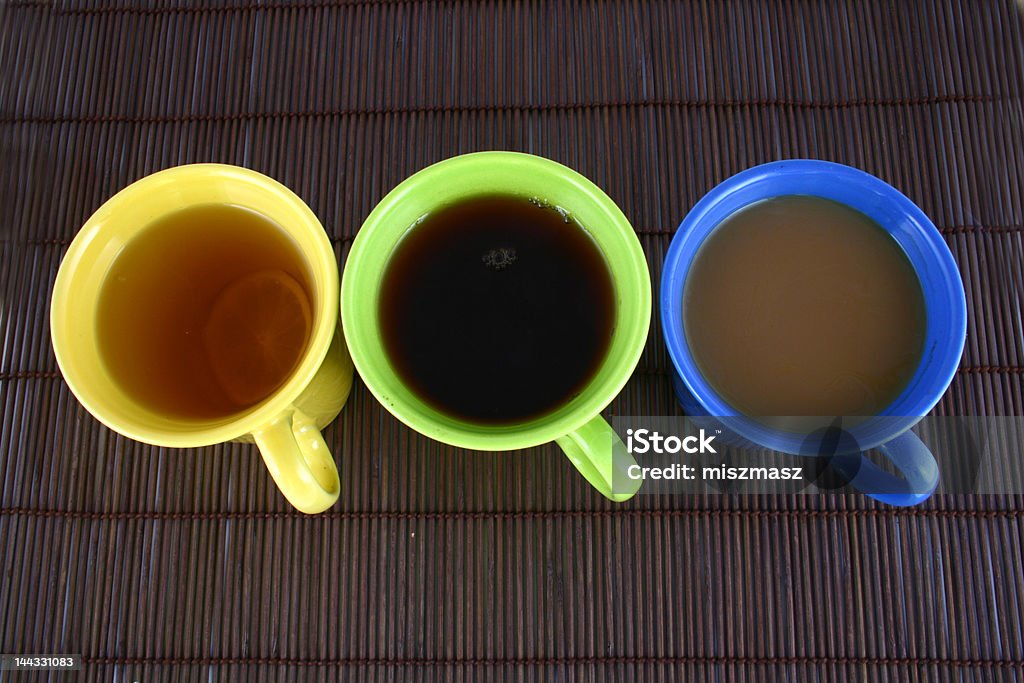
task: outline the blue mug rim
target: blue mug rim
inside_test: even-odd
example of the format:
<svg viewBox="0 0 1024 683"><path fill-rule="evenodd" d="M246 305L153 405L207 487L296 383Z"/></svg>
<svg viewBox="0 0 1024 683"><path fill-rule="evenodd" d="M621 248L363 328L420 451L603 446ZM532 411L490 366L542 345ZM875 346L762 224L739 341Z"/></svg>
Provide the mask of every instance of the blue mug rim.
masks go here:
<svg viewBox="0 0 1024 683"><path fill-rule="evenodd" d="M664 339L677 376L708 416L719 417L726 426L749 440L771 449L797 454L806 454L805 435L777 432L745 416L727 403L712 387L699 370L688 347L682 321L682 296L688 269L704 240L729 215L761 199L792 194L814 194L835 200L826 193L799 191L772 191L735 207L709 225L709 214L739 193L765 183L786 186L786 180L819 173L823 186L852 186L866 196L885 202L913 227L914 240L922 249L921 254L906 253L921 281L929 314L932 309L922 273L924 266L937 268L946 290L932 296L942 298L946 343L938 343L929 355L928 346L915 375L904 391L880 416L887 417L873 425L868 421L854 435L865 450L879 446L908 430L934 408L950 384L959 366L966 340L967 310L962 278L952 254L940 232L918 206L893 186L862 170L833 162L809 159L794 159L771 162L746 169L726 179L702 197L681 222L667 251L660 286L660 312ZM894 227L878 221L895 238ZM863 212L860 206L841 200L836 200ZM935 260L923 263L924 258Z"/></svg>

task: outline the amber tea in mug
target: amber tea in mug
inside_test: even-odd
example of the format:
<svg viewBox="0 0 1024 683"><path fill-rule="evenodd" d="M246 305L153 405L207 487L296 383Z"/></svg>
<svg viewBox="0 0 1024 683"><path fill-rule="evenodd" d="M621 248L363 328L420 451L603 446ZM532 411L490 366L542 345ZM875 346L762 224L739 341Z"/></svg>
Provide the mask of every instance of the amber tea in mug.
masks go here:
<svg viewBox="0 0 1024 683"><path fill-rule="evenodd" d="M179 419L206 421L225 419L257 404L272 394L290 375L306 349L312 329L312 288L310 272L296 244L274 221L252 210L227 204L209 204L187 208L163 217L130 240L113 262L102 285L97 309L99 349L110 374L129 396L152 411Z"/></svg>

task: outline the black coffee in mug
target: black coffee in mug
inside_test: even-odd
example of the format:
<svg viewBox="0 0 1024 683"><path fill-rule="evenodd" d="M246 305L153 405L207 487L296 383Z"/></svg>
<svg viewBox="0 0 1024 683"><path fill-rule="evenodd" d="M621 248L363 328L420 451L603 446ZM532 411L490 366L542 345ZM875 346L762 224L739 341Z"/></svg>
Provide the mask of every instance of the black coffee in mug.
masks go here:
<svg viewBox="0 0 1024 683"><path fill-rule="evenodd" d="M385 350L400 377L420 398L445 414L477 424L513 424L530 420L566 404L585 387L598 370L610 346L615 318L615 294L608 266L598 246L583 227L564 212L524 198L497 195L476 197L437 210L415 224L396 247L383 274L379 312Z"/></svg>

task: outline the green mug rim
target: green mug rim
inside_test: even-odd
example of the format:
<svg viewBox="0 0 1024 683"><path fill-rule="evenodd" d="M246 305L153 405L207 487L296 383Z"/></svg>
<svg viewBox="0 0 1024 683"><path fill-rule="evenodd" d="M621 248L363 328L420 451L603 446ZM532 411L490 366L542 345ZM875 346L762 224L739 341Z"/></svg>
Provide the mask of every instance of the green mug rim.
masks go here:
<svg viewBox="0 0 1024 683"><path fill-rule="evenodd" d="M356 370L371 393L396 418L419 432L438 441L460 447L490 451L522 449L546 443L577 430L597 416L617 396L631 376L645 348L651 320L652 288L648 265L636 232L614 201L586 177L563 165L542 157L517 152L493 151L460 155L433 164L408 177L388 193L367 216L353 243L343 270L340 301L343 332ZM521 424L488 425L466 422L440 412L416 396L393 369L380 342L377 315L379 291L384 269L367 267L366 262L386 250L388 259L399 241L417 222L409 220L400 231L388 220L403 203L416 200L430 207L423 214L452 202L435 200L437 189L453 176L476 177L486 173L499 174L510 183L507 190L471 192L467 196L503 193L531 198L540 193L518 191L515 178L543 178L571 195L577 211L584 201L604 218L600 223L582 223L597 243L615 241L618 247L613 254L602 247L615 286L617 305L613 340L604 361L587 386L574 398L553 411ZM554 200L557 205L574 214L574 207ZM385 388L397 384L401 390L393 393Z"/></svg>

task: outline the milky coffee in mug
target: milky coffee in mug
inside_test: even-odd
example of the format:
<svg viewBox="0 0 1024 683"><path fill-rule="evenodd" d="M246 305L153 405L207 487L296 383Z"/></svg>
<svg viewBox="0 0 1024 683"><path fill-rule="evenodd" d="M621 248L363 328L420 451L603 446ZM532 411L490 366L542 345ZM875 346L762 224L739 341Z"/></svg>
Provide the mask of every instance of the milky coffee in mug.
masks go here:
<svg viewBox="0 0 1024 683"><path fill-rule="evenodd" d="M903 391L917 368L923 348L925 328L924 298L915 270L893 237L863 213L832 200L808 195L784 195L755 202L725 219L704 241L690 269L683 294L683 325L693 357L709 382L732 406L750 416L868 416L880 413Z"/></svg>

